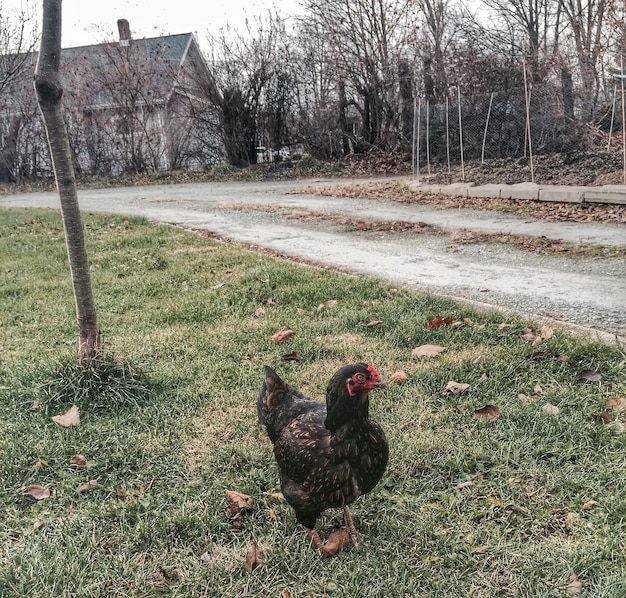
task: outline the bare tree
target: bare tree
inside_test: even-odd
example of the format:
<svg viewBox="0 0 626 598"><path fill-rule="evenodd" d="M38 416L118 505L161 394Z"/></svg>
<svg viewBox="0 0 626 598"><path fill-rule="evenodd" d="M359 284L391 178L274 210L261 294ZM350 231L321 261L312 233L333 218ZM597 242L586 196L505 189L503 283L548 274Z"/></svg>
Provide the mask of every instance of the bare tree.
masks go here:
<svg viewBox="0 0 626 598"><path fill-rule="evenodd" d="M605 47L603 33L606 26L605 20L608 14L611 4L611 0L559 0L572 38L577 60L581 83L580 95L582 102L581 116L584 121L590 121L594 115L600 84L598 76L598 62Z"/></svg>
<svg viewBox="0 0 626 598"><path fill-rule="evenodd" d="M350 117L349 111L353 110L359 115L360 129L350 140L359 151L373 148L388 149L394 147L397 141L400 124L398 69L409 31L413 12L406 0L333 0L329 2L318 0L308 0L306 6L309 17L319 24L319 31L329 39L329 59L332 63L338 99L338 110L348 113L344 118ZM342 85L345 90L345 101L339 98L342 93Z"/></svg>
<svg viewBox="0 0 626 598"><path fill-rule="evenodd" d="M227 28L211 39L211 46L209 63L212 75L208 85L207 93L218 112L220 133L228 162L236 166L246 166L257 162L256 148L265 133L264 127L269 125L271 142L281 143L285 136L286 111L291 105L291 92L289 71L290 55L283 23L278 15L270 13L265 20L257 19L254 28L249 24L245 33Z"/></svg>
<svg viewBox="0 0 626 598"><path fill-rule="evenodd" d="M61 34L62 12L61 0L43 0L42 40L35 75L35 89L45 124L60 198L61 208L70 268L74 291L78 325L78 356L81 363L87 362L97 356L101 349L101 341L91 283L89 265L85 246L82 220L78 203L76 185L69 143L62 112L61 102L63 90L59 80L59 70L61 50Z"/></svg>

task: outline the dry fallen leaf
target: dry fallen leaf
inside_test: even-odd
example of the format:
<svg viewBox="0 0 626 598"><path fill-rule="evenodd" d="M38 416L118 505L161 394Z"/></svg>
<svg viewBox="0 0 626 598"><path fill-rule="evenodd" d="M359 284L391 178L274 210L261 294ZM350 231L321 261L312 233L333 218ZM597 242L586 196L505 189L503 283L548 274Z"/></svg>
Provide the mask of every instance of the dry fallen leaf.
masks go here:
<svg viewBox="0 0 626 598"><path fill-rule="evenodd" d="M528 327L524 329L524 334L522 335L522 339L525 340L530 341L534 341L536 335L535 334L535 330L532 328Z"/></svg>
<svg viewBox="0 0 626 598"><path fill-rule="evenodd" d="M518 394L518 398L523 404L527 404L534 403L538 400L536 398L528 396L528 395L521 393Z"/></svg>
<svg viewBox="0 0 626 598"><path fill-rule="evenodd" d="M31 406L31 410L36 411L34 410L39 410L42 406L41 402L39 400L35 399L32 404Z"/></svg>
<svg viewBox="0 0 626 598"><path fill-rule="evenodd" d="M453 489L458 490L459 490L470 487L474 485L474 482L470 480L471 481L466 481L458 484L452 487Z"/></svg>
<svg viewBox="0 0 626 598"><path fill-rule="evenodd" d="M80 424L80 417L78 408L75 404L64 413L51 418L54 422L63 427L71 427L76 426Z"/></svg>
<svg viewBox="0 0 626 598"><path fill-rule="evenodd" d="M334 307L338 305L338 301L333 299L332 300L328 300L324 303L320 304L317 309L319 313L319 311L321 311L326 308L330 308Z"/></svg>
<svg viewBox="0 0 626 598"><path fill-rule="evenodd" d="M261 317L265 316L266 312L266 310L261 306L255 310L254 315L257 317Z"/></svg>
<svg viewBox="0 0 626 598"><path fill-rule="evenodd" d="M459 394L466 390L470 385L467 383L460 383L453 381L449 381L444 391L452 392L454 394Z"/></svg>
<svg viewBox="0 0 626 598"><path fill-rule="evenodd" d="M445 350L445 347L437 345L426 344L415 348L412 351L412 356L417 357L435 357Z"/></svg>
<svg viewBox="0 0 626 598"><path fill-rule="evenodd" d="M254 501L250 496L234 491L226 491L226 495L231 501L227 506L225 510L227 516L231 524L235 528L240 528L243 522L243 516L244 512L254 509Z"/></svg>
<svg viewBox="0 0 626 598"><path fill-rule="evenodd" d="M575 596L583 594L583 589L582 582L580 581L575 573L572 573L570 577L570 583L567 585L566 592L568 596Z"/></svg>
<svg viewBox="0 0 626 598"><path fill-rule="evenodd" d="M546 393L543 391L542 387L538 384L534 386L533 391L535 395L540 396L545 396Z"/></svg>
<svg viewBox="0 0 626 598"><path fill-rule="evenodd" d="M293 596L291 592L287 589L284 589L280 592L279 597L280 598L292 598Z"/></svg>
<svg viewBox="0 0 626 598"><path fill-rule="evenodd" d="M240 510L249 510L254 508L254 503L253 499L249 496L235 491L226 491L226 495L232 503Z"/></svg>
<svg viewBox="0 0 626 598"><path fill-rule="evenodd" d="M598 502L594 500L589 500L584 504L582 505L581 510L588 510L592 508L594 506L598 504Z"/></svg>
<svg viewBox="0 0 626 598"><path fill-rule="evenodd" d="M496 421L501 416L500 410L494 405L489 404L474 411L475 417L480 421L491 423Z"/></svg>
<svg viewBox="0 0 626 598"><path fill-rule="evenodd" d="M283 328L277 332L271 337L273 341L280 344L285 342L290 339L295 335L294 331L287 328Z"/></svg>
<svg viewBox="0 0 626 598"><path fill-rule="evenodd" d="M337 554L352 544L352 541L348 530L344 527L343 527L331 533L327 541L324 545L322 551L322 557L330 557Z"/></svg>
<svg viewBox="0 0 626 598"><path fill-rule="evenodd" d="M580 380L585 380L593 382L600 382L602 379L602 375L594 370L583 370L576 376Z"/></svg>
<svg viewBox="0 0 626 598"><path fill-rule="evenodd" d="M262 548L255 542L248 548L245 559L245 567L246 571L251 572L261 565L263 564L264 556L264 552Z"/></svg>
<svg viewBox="0 0 626 598"><path fill-rule="evenodd" d="M366 324L366 328L372 328L378 326L383 323L382 320L375 320L371 321Z"/></svg>
<svg viewBox="0 0 626 598"><path fill-rule="evenodd" d="M35 485L29 485L25 490L25 495L33 499L38 501L46 499L50 497L51 493L49 488L45 486Z"/></svg>
<svg viewBox="0 0 626 598"><path fill-rule="evenodd" d="M71 466L78 468L81 468L86 466L86 458L85 456L81 454L77 454L70 458L69 462Z"/></svg>
<svg viewBox="0 0 626 598"><path fill-rule="evenodd" d="M303 355L297 352L290 352L292 353L285 354L281 356L281 360L286 361L298 361L298 362L303 360Z"/></svg>
<svg viewBox="0 0 626 598"><path fill-rule="evenodd" d="M426 328L436 328L447 325L451 325L455 320L451 317L442 318L438 313L435 318L429 319L425 325Z"/></svg>
<svg viewBox="0 0 626 598"><path fill-rule="evenodd" d="M622 411L626 411L626 398L621 398L615 397L608 400L605 406L606 409L618 412Z"/></svg>
<svg viewBox="0 0 626 598"><path fill-rule="evenodd" d="M100 484L96 481L98 480L92 480L88 482L83 484L82 484L77 488L77 492L80 494L84 494L92 489L100 486Z"/></svg>
<svg viewBox="0 0 626 598"><path fill-rule="evenodd" d="M404 371L400 370L393 372L389 377L389 382L400 383L405 382L407 378L407 374Z"/></svg>
<svg viewBox="0 0 626 598"><path fill-rule="evenodd" d="M558 415L560 412L560 410L556 405L549 403L544 404L541 410L548 414L553 415Z"/></svg>

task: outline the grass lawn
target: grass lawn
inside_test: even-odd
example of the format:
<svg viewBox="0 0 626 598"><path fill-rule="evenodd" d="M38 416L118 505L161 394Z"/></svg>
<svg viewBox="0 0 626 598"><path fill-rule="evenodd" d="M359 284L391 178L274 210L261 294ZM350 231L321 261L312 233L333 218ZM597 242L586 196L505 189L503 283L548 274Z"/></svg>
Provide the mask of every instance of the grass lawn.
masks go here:
<svg viewBox="0 0 626 598"><path fill-rule="evenodd" d="M93 282L106 351L102 364L83 370L77 367L75 314L60 217L56 211L0 210L0 597L100 596L449 597L626 596L626 411L626 360L623 349L584 340L503 314L478 312L451 300L396 288L376 280L290 263L170 227L114 216L84 214ZM379 487L353 504L352 513L361 536L360 547L323 561L281 497L270 442L257 424L254 405L265 363L309 395L323 397L327 381L337 367L357 359L374 364L385 380L402 370L408 378L371 395L371 414L386 430L390 445L390 465ZM255 505L238 523L227 516L227 490L249 494ZM323 538L341 523L341 512L328 511L317 524ZM77 405L81 424L65 428L50 419ZM249 573L244 558L255 541L265 554L261 565ZM415 357L412 350L427 343L446 347L437 357ZM296 334L283 345L270 339L283 326ZM424 326L438 314L454 323L437 327ZM450 381L470 385L461 392L444 391ZM280 360L294 350L304 356L301 362ZM50 495L37 501L32 496L34 484ZM487 404L494 422L478 418Z"/></svg>

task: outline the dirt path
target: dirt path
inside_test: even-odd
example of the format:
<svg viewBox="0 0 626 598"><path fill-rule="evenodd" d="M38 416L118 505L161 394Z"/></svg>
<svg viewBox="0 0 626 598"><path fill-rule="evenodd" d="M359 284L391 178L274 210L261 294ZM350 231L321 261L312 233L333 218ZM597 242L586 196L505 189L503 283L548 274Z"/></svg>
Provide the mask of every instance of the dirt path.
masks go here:
<svg viewBox="0 0 626 598"><path fill-rule="evenodd" d="M556 238L572 243L626 247L626 225L603 223L557 223L493 212L458 209L441 210L432 206L399 204L377 199L335 198L290 193L296 186L329 185L334 181L320 180L302 182L218 183L122 188L82 191L78 195L83 210L136 215L189 228L205 230L227 240L263 248L288 257L352 272L375 276L400 284L433 291L491 306L554 319L576 327L585 327L613 337L626 337L626 260L622 257L608 257L588 252L584 255L546 255L499 243L468 243L459 230ZM0 196L1 206L58 207L58 199L54 192ZM358 226L368 222L384 223L388 226ZM414 223L411 228L389 225L394 223ZM445 227L446 234L430 226Z"/></svg>

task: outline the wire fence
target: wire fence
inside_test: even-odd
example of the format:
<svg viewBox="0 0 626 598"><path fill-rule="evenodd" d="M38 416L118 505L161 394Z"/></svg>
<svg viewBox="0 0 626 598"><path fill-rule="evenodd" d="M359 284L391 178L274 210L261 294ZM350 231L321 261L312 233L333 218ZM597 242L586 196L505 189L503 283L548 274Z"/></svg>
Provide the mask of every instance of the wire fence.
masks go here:
<svg viewBox="0 0 626 598"><path fill-rule="evenodd" d="M453 90L452 98L441 104L422 99L415 101L412 154L414 178L419 179L437 172L452 172L453 165L460 173L461 181L465 181L465 163L471 160L483 163L498 158L527 158L529 167L530 182L535 182L533 163L536 155L577 151L587 142L583 137L593 137L591 144L608 150L617 146L622 148L623 184L626 184L626 129L621 125L625 121L624 78L614 85L612 94L601 108L595 121L584 128L585 134L581 135L580 119L574 119L574 106L569 106L561 86L553 83L530 85L524 69L524 85L503 91L469 96L464 96L460 87Z"/></svg>

